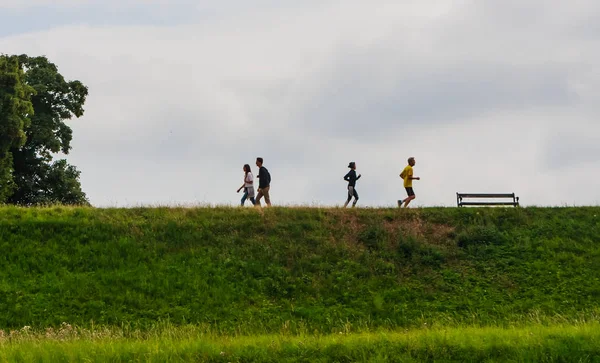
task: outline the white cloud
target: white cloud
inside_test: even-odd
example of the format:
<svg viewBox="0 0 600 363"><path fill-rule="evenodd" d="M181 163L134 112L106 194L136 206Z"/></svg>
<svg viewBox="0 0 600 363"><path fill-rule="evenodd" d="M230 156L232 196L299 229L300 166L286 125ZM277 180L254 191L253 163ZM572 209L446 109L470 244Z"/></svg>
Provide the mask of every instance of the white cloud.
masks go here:
<svg viewBox="0 0 600 363"><path fill-rule="evenodd" d="M122 205L144 203L236 203L242 165L262 155L273 176L273 196L275 203L342 203L345 195L344 175L348 161L355 160L363 177L357 185L362 205L392 205L404 193L397 175L409 155L416 155L421 182L415 185L418 196L416 205L453 205L456 191L517 192L525 204L598 204L600 193L589 181L600 177L600 150L594 146L600 133L598 97L600 78L595 70L600 57L599 39L580 24L594 24L588 17L600 8L595 2L506 2L482 1L444 2L433 1L311 2L291 7L264 1L254 10L226 13L197 24L166 27L142 26L69 26L36 33L0 38L0 47L5 52L48 56L66 77L79 79L91 88L84 119L71 122L75 133L70 161L81 169L84 188L96 205ZM567 170L553 167L553 161L579 148L586 161Z"/></svg>

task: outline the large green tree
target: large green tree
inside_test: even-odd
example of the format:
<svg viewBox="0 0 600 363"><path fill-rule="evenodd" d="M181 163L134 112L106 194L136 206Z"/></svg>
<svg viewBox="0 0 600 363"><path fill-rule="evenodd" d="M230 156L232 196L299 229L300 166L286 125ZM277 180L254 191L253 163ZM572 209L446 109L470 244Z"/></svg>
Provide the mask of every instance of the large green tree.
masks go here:
<svg viewBox="0 0 600 363"><path fill-rule="evenodd" d="M18 57L12 56L0 55L0 203L5 202L13 193L17 186L14 180L14 173L13 158L11 150L20 148L26 143L26 134L25 129L30 126L30 117L33 112L32 104L30 98L34 90L23 82L24 75L19 63Z"/></svg>
<svg viewBox="0 0 600 363"><path fill-rule="evenodd" d="M79 180L80 173L74 166L70 165L63 159L54 161L54 156L59 153L68 154L71 149L72 129L64 122L75 117L81 117L84 112L83 106L89 90L79 81L66 81L54 64L44 57L32 57L22 55L17 57L19 66L23 73L23 83L35 91L30 98L34 114L29 115L30 122L23 127L25 139L11 145L9 152L12 156L12 178L15 186L6 201L12 204L27 205L56 203L71 204L89 204Z"/></svg>

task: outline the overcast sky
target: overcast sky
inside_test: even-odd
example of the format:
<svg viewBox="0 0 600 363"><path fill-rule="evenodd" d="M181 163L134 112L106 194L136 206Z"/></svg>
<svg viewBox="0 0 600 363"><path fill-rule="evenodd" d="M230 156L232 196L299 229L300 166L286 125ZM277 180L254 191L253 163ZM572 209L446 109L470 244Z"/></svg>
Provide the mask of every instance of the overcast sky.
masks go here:
<svg viewBox="0 0 600 363"><path fill-rule="evenodd" d="M524 205L600 205L600 0L342 0L222 0L218 1L66 0L0 0L0 53L47 56L67 79L78 79L90 88L84 117L68 122L74 131L73 149L67 159L79 168L84 191L95 206L236 204L241 196L234 191L242 184L242 164L254 162L261 155L273 178L271 194L274 204L339 205L345 201L347 163L354 160L362 177L357 184L361 206L391 206L406 195L398 175L409 156L416 156L415 206L455 206L456 192L516 192Z"/></svg>

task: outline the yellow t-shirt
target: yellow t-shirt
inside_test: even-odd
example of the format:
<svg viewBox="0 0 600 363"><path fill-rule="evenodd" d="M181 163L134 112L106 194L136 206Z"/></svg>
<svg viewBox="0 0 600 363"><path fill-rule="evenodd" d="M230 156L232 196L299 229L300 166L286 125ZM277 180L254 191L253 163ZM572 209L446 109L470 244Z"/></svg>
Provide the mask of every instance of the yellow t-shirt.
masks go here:
<svg viewBox="0 0 600 363"><path fill-rule="evenodd" d="M413 175L413 170L412 166L408 165L404 168L404 169L401 174L403 176L404 182L404 187L412 187L412 179L408 177L412 177Z"/></svg>

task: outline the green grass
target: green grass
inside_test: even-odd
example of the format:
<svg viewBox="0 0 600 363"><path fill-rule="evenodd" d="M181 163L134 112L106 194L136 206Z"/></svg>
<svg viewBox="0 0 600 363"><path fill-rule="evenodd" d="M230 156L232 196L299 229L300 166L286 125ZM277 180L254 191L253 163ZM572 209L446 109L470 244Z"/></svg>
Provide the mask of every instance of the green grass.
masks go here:
<svg viewBox="0 0 600 363"><path fill-rule="evenodd" d="M164 208L108 209L54 207L36 208L0 207L0 329L57 327L64 322L87 328L94 324L119 326L125 324L144 330L162 319L176 325L189 324L207 326L213 334L332 333L351 326L352 331L421 327L425 324L444 327L460 325L503 326L535 316L538 321L551 323L598 319L600 311L600 208L532 208L500 209L432 208L408 210L384 209L359 209L275 208L259 213L256 209L216 208Z"/></svg>
<svg viewBox="0 0 600 363"><path fill-rule="evenodd" d="M367 333L354 333L342 332L326 335L272 335L224 337L211 335L193 326L165 326L147 331L133 331L98 329L93 330L77 329L65 325L56 331L38 332L27 330L12 333L10 337L0 337L0 362L38 362L42 361L77 362L187 362L191 361L208 362L421 362L425 361L482 362L600 362L600 323L583 324L547 326L536 324L527 327L497 328L490 327L478 328L471 327L430 329L424 328L406 331L382 331Z"/></svg>

